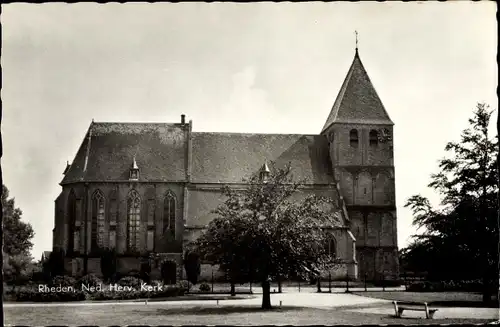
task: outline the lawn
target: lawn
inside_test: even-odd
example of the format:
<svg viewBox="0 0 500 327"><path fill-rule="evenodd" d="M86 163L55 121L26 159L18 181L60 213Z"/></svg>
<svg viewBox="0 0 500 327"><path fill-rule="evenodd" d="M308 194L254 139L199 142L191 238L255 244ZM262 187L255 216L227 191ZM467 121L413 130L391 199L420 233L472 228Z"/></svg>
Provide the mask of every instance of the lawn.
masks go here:
<svg viewBox="0 0 500 327"><path fill-rule="evenodd" d="M258 306L234 304L219 306L209 302L205 305L175 304L168 303L132 304L127 304L59 306L4 307L5 325L128 325L269 325L287 324L294 325L317 325L344 324L348 325L367 324L443 324L466 323L474 324L485 323L492 320L474 319L399 319L386 315L352 312L342 308L324 309L297 307L284 307L275 309L271 311L262 311Z"/></svg>
<svg viewBox="0 0 500 327"><path fill-rule="evenodd" d="M494 304L486 306L482 303L482 295L478 293L466 292L418 292L396 291L384 291L386 292L379 291L373 292L370 291L366 292L353 292L353 294L368 297L394 301L403 301L426 302L431 305L447 307L451 306L458 307L491 307L498 308L498 304Z"/></svg>

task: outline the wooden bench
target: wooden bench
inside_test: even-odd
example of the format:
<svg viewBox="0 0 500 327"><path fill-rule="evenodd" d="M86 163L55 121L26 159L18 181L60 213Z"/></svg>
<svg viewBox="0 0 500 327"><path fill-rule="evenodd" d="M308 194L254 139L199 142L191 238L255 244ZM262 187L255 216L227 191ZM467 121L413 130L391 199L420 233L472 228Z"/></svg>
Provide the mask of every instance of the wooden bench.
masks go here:
<svg viewBox="0 0 500 327"><path fill-rule="evenodd" d="M397 301L393 301L395 312L396 317L401 318L401 316L404 310L417 311L425 311L427 320L428 319L432 319L434 314L439 309L429 309L428 304L425 302L409 302Z"/></svg>

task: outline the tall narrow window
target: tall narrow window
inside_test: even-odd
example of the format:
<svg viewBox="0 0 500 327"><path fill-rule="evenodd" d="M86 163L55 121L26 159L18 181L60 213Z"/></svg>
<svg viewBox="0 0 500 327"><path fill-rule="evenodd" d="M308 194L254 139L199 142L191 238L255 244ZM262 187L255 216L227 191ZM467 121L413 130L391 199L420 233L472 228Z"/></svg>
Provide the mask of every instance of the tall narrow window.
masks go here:
<svg viewBox="0 0 500 327"><path fill-rule="evenodd" d="M104 246L105 218L105 199L101 191L97 190L92 196L92 212L91 235L91 251L95 251Z"/></svg>
<svg viewBox="0 0 500 327"><path fill-rule="evenodd" d="M68 218L68 235L67 237L68 243L67 252L71 252L75 251L75 233L76 227L75 229L76 217L76 197L73 190L71 190L69 195L68 198L68 210L67 214Z"/></svg>
<svg viewBox="0 0 500 327"><path fill-rule="evenodd" d="M369 134L369 142L370 146L377 146L378 144L378 132L375 130L371 130Z"/></svg>
<svg viewBox="0 0 500 327"><path fill-rule="evenodd" d="M140 237L139 239L140 231L140 210L141 202L139 194L134 190L132 190L129 195L128 200L128 250L134 252L139 251Z"/></svg>
<svg viewBox="0 0 500 327"><path fill-rule="evenodd" d="M176 211L176 199L174 194L170 190L165 197L164 205L163 228L163 234L169 236L173 239L175 239L175 233Z"/></svg>
<svg viewBox="0 0 500 327"><path fill-rule="evenodd" d="M328 236L325 246L326 250L329 256L334 257L336 257L336 244L335 239L332 235Z"/></svg>
<svg viewBox="0 0 500 327"><path fill-rule="evenodd" d="M358 131L356 129L352 129L350 132L350 146L355 147L357 147L359 142Z"/></svg>

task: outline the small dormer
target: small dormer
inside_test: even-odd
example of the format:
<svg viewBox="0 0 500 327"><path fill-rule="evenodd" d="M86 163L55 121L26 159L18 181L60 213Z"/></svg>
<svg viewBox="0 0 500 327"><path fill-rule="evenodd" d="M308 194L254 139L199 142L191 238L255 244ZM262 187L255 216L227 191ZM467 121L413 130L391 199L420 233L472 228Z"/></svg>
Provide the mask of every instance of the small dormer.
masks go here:
<svg viewBox="0 0 500 327"><path fill-rule="evenodd" d="M132 165L130 169L130 173L129 180L131 180L135 181L139 180L139 169L136 160L135 156L134 155Z"/></svg>
<svg viewBox="0 0 500 327"><path fill-rule="evenodd" d="M260 180L261 182L265 183L268 181L270 173L270 170L267 164L267 162L265 162L261 169L259 174Z"/></svg>
<svg viewBox="0 0 500 327"><path fill-rule="evenodd" d="M68 171L70 167L69 161L67 161L67 165L65 169L64 170L63 175L67 175L66 174Z"/></svg>

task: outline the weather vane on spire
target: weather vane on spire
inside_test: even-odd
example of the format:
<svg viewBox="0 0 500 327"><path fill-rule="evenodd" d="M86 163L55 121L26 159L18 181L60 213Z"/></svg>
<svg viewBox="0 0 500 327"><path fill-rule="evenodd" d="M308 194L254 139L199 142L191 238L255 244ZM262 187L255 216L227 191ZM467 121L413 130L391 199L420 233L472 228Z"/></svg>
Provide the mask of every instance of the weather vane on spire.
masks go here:
<svg viewBox="0 0 500 327"><path fill-rule="evenodd" d="M356 52L358 49L358 33L356 29L355 31L355 35L356 47Z"/></svg>

